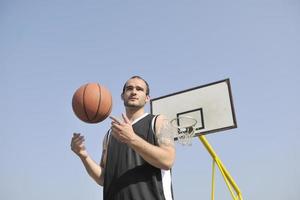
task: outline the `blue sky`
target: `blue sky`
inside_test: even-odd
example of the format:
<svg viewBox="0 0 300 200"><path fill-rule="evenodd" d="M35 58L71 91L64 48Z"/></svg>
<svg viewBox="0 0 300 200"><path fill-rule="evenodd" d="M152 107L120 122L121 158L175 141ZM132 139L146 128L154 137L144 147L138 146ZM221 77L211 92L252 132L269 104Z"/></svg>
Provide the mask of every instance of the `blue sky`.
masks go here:
<svg viewBox="0 0 300 200"><path fill-rule="evenodd" d="M108 87L112 91L114 105L112 113L117 116L124 112L120 95L123 84L131 75L139 75L148 80L153 98L227 78L230 77L238 128L206 136L240 188L245 199L299 200L300 196L299 188L300 182L299 159L300 147L299 125L300 101L299 89L300 59L300 2L295 0L199 1L75 1L68 0L37 1L21 1L15 0L0 2L0 88L1 92L0 133L0 198L13 200L22 199L70 199L74 200L87 199L102 199L102 188L96 185L88 176L79 160L68 148L73 131L85 134L87 147L94 160L99 161L101 152L101 140L110 123L109 119L97 125L85 124L77 119L72 112L71 101L74 90L86 82L98 82ZM201 143L195 139L191 148L177 145L177 157L173 172L173 186L176 199L210 199L211 169L211 159ZM222 177L217 173L216 199L231 199Z"/></svg>

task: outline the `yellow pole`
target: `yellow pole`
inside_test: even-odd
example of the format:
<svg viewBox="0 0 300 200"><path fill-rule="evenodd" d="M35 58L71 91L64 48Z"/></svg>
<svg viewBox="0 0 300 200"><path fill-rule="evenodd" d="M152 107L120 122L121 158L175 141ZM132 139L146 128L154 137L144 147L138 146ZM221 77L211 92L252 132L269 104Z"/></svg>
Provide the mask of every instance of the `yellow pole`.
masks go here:
<svg viewBox="0 0 300 200"><path fill-rule="evenodd" d="M213 159L212 168L212 189L211 196L211 200L214 200L215 188L215 180L214 182L215 178L214 179L215 175L215 162Z"/></svg>
<svg viewBox="0 0 300 200"><path fill-rule="evenodd" d="M235 191L238 196L239 199L242 200L242 196L240 190L235 182L228 171L223 164L215 152L212 147L209 143L204 135L201 135L198 137L205 147L213 159L217 164L221 172L223 177L224 177L225 181L229 188L230 192L232 192L228 183L233 187ZM232 197L235 199L236 199L234 196Z"/></svg>
<svg viewBox="0 0 300 200"><path fill-rule="evenodd" d="M232 191L232 186L229 181L226 177L222 167L222 165L219 161L218 158L216 162L219 168L221 173L228 188L230 192L232 197L234 200L238 200L235 196L233 189Z"/></svg>

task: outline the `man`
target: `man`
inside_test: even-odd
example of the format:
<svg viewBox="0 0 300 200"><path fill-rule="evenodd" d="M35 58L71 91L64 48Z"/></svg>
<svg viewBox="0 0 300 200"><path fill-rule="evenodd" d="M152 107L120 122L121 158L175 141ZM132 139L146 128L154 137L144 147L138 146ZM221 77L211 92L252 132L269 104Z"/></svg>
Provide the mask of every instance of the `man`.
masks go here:
<svg viewBox="0 0 300 200"><path fill-rule="evenodd" d="M122 114L122 121L116 118L111 116L112 121L110 130L103 140L103 150L100 165L91 159L84 145L84 137L77 133L74 133L71 144L71 148L81 159L89 175L100 185L104 186L103 191L103 200L171 200L173 199L170 169L173 165L175 158L175 151L172 134L166 133L166 130L162 131L166 120L162 115L156 116L145 113L144 106L150 100L149 93L149 85L145 80L138 76L133 76L125 83L121 97L124 103L126 114Z"/></svg>

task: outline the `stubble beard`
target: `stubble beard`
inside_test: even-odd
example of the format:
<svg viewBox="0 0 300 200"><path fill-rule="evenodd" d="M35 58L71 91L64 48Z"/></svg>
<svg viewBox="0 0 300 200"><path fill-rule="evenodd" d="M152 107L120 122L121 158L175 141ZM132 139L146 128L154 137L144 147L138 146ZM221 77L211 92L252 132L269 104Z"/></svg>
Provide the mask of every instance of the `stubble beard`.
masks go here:
<svg viewBox="0 0 300 200"><path fill-rule="evenodd" d="M124 106L131 109L138 109L144 107L145 104L132 104L128 102L125 102L124 100Z"/></svg>

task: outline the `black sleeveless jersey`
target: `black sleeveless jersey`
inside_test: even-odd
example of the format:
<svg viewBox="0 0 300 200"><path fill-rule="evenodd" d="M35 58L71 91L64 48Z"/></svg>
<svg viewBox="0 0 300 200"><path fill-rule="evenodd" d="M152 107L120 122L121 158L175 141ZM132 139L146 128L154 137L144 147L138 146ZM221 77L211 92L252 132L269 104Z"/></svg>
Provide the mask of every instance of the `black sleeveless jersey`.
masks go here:
<svg viewBox="0 0 300 200"><path fill-rule="evenodd" d="M127 145L119 142L112 136L111 136L108 143L107 158L104 177L103 200L166 200L173 199L172 191L170 170L163 170L155 167L146 162L143 158ZM158 145L153 131L155 115L145 114L132 125L135 133L148 142L154 145Z"/></svg>

